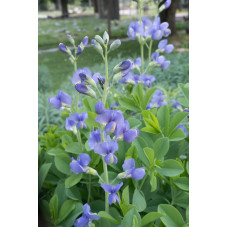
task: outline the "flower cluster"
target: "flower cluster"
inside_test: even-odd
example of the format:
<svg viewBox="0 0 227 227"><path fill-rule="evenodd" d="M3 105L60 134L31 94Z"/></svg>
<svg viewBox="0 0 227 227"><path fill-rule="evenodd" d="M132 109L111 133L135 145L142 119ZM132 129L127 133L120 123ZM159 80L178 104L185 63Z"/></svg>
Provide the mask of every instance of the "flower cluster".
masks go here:
<svg viewBox="0 0 227 227"><path fill-rule="evenodd" d="M62 110L66 109L70 109L71 103L72 101L70 95L67 95L69 94L63 92L60 90L59 90L57 95L54 97L49 97L48 100L49 102L54 108Z"/></svg>
<svg viewBox="0 0 227 227"><path fill-rule="evenodd" d="M167 102L163 100L166 98L166 95L164 95L163 91L159 89L157 89L153 95L152 98L151 102L149 103L148 104L146 108L148 110L149 110L154 107L157 108L159 108L164 105L167 105Z"/></svg>

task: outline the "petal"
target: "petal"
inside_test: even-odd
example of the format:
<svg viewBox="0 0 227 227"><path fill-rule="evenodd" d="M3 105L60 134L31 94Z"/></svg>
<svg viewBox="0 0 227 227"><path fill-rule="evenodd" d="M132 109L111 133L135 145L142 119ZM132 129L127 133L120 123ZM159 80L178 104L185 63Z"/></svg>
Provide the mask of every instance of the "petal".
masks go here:
<svg viewBox="0 0 227 227"><path fill-rule="evenodd" d="M85 153L81 154L80 153L78 161L82 167L85 167L90 163L91 159L89 155Z"/></svg>
<svg viewBox="0 0 227 227"><path fill-rule="evenodd" d="M89 218L85 217L87 216L83 216L81 217L75 221L74 226L77 227L84 227L88 226L89 222Z"/></svg>
<svg viewBox="0 0 227 227"><path fill-rule="evenodd" d="M82 114L81 112L80 119L82 121L83 121L88 118L88 113L87 112L83 112Z"/></svg>
<svg viewBox="0 0 227 227"><path fill-rule="evenodd" d="M91 131L90 137L88 141L88 145L90 149L94 149L95 145L99 143L101 143L101 130L99 129L97 130L96 130L92 132Z"/></svg>
<svg viewBox="0 0 227 227"><path fill-rule="evenodd" d="M166 45L167 45L168 41L167 39L164 39L160 41L158 45L158 49L162 49L160 50L165 49Z"/></svg>
<svg viewBox="0 0 227 227"><path fill-rule="evenodd" d="M75 120L73 121L79 122L80 120L80 114L78 113L74 113L70 115L70 119Z"/></svg>
<svg viewBox="0 0 227 227"><path fill-rule="evenodd" d="M110 120L111 116L110 111L112 110L106 110L105 112L99 115L95 118L95 121L101 124L107 124Z"/></svg>
<svg viewBox="0 0 227 227"><path fill-rule="evenodd" d="M71 172L75 172L73 173L77 174L81 173L86 172L84 168L79 164L77 160L76 161L72 161L70 164L71 170Z"/></svg>
<svg viewBox="0 0 227 227"><path fill-rule="evenodd" d="M170 66L170 61L164 61L161 65L161 66L164 71L167 67L168 69L169 64Z"/></svg>
<svg viewBox="0 0 227 227"><path fill-rule="evenodd" d="M115 202L119 203L120 201L118 195L115 193L111 193L109 196L109 202L110 206L112 203L117 203Z"/></svg>
<svg viewBox="0 0 227 227"><path fill-rule="evenodd" d="M123 140L126 142L130 143L137 138L139 134L139 130L137 129L131 129L127 131L123 134Z"/></svg>
<svg viewBox="0 0 227 227"><path fill-rule="evenodd" d="M123 182L119 183L121 184L115 184L117 185L113 186L113 190L116 194L117 191L119 191L123 184Z"/></svg>
<svg viewBox="0 0 227 227"><path fill-rule="evenodd" d="M67 117L65 121L65 126L66 130L67 130L71 131L73 126L75 126L75 121L74 121L69 117Z"/></svg>
<svg viewBox="0 0 227 227"><path fill-rule="evenodd" d="M59 90L58 93L60 99L62 103L69 105L71 105L71 96L66 93L63 92Z"/></svg>
<svg viewBox="0 0 227 227"><path fill-rule="evenodd" d="M89 214L91 209L90 210L90 206L86 203L87 204L84 204L83 208L83 212L85 215Z"/></svg>
<svg viewBox="0 0 227 227"><path fill-rule="evenodd" d="M108 143L106 142L98 144L94 147L94 152L99 154L103 156L104 156L108 153L109 147Z"/></svg>
<svg viewBox="0 0 227 227"><path fill-rule="evenodd" d="M102 183L101 186L104 190L105 192L112 193L113 186L111 185L106 184Z"/></svg>
<svg viewBox="0 0 227 227"><path fill-rule="evenodd" d="M81 83L75 85L75 88L79 93L86 94L88 91L87 85L86 87L84 84L79 84Z"/></svg>
<svg viewBox="0 0 227 227"><path fill-rule="evenodd" d="M155 40L160 40L162 37L162 31L160 30L156 30L152 35L152 39Z"/></svg>
<svg viewBox="0 0 227 227"><path fill-rule="evenodd" d="M92 78L95 82L96 84L98 82L98 78L102 77L101 76L100 73L94 73Z"/></svg>
<svg viewBox="0 0 227 227"><path fill-rule="evenodd" d="M145 173L145 168L143 167L139 168L137 168L133 170L131 174L132 178L136 180L140 180L144 177Z"/></svg>
<svg viewBox="0 0 227 227"><path fill-rule="evenodd" d="M112 121L108 123L105 128L105 132L108 133L113 133L115 130L116 126L116 122Z"/></svg>
<svg viewBox="0 0 227 227"><path fill-rule="evenodd" d="M80 80L79 74L83 72L83 70L81 69L79 69L75 71L72 78L72 84L82 83L81 82L81 78Z"/></svg>
<svg viewBox="0 0 227 227"><path fill-rule="evenodd" d="M163 30L167 29L169 25L169 23L168 22L164 22L160 24L160 29Z"/></svg>
<svg viewBox="0 0 227 227"><path fill-rule="evenodd" d="M95 107L95 111L97 114L101 114L105 112L105 107L103 103L101 102L103 101L100 101L96 103Z"/></svg>
<svg viewBox="0 0 227 227"><path fill-rule="evenodd" d="M98 215L94 214L89 214L88 217L89 219L94 220L99 220L100 218Z"/></svg>
<svg viewBox="0 0 227 227"><path fill-rule="evenodd" d="M122 166L124 171L129 171L127 170L135 169L135 163L134 159L125 159L124 164Z"/></svg>
<svg viewBox="0 0 227 227"><path fill-rule="evenodd" d="M58 109L62 106L61 103L60 98L59 100L58 96L54 97L49 97L48 100L51 105L55 108Z"/></svg>
<svg viewBox="0 0 227 227"><path fill-rule="evenodd" d="M142 63L140 62L142 62L140 57L138 57L134 62L134 64L140 67Z"/></svg>
<svg viewBox="0 0 227 227"><path fill-rule="evenodd" d="M87 36L83 38L82 42L85 47L88 43L88 37Z"/></svg>
<svg viewBox="0 0 227 227"><path fill-rule="evenodd" d="M171 53L173 51L174 47L172 44L168 44L170 45L167 45L165 49L165 53Z"/></svg>

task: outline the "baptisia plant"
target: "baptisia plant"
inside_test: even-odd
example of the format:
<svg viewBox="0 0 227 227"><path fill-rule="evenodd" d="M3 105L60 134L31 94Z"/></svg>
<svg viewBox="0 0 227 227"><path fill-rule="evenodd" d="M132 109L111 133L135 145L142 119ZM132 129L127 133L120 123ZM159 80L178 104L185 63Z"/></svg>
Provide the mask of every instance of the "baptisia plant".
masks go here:
<svg viewBox="0 0 227 227"><path fill-rule="evenodd" d="M121 198L120 193L121 188L125 189L127 182L131 181L141 197L140 191L148 175L156 174L156 170L151 173L151 168L144 164L144 159L148 158L152 166L154 161L159 162L163 160L154 160L153 150L146 152L141 148L139 155L142 162L138 161L133 157L137 155L133 150L127 157L123 154L119 154L120 143L130 144L134 142L138 137L140 133L138 126L133 123L127 115L126 109L117 103L117 97L110 97L113 88L121 82L133 85L141 84L143 90L149 90L155 81L155 76L151 74L152 67L159 67L163 70L167 69L170 64L163 54L168 54L172 52L174 48L172 44L168 44L168 39L160 39L167 37L171 34L168 23L161 23L160 18L157 16L153 21L142 16L143 0L138 0L139 8L139 21L130 23L127 34L133 40L138 40L141 52L141 56L134 60L130 59L121 60L113 69L109 69L108 58L109 53L119 48L121 44L121 40L116 40L111 43L107 32L104 32L103 37L96 35L91 41L92 47L96 50L103 60L105 67L105 74L102 75L98 72L92 72L87 68L78 68L77 63L78 57L81 56L84 49L88 43L88 37L84 38L77 47L72 36L68 35L68 39L74 50L74 55L71 51L70 48L61 43L58 48L67 55L74 66L74 72L72 78L72 86L75 88L76 100L73 104L71 97L66 93L59 91L57 96L48 98L50 103L54 108L68 111L68 115L65 120L65 129L77 139L76 146L76 151L69 151L71 163L67 164L71 171L72 180L76 181L82 178L88 188L88 197L84 206L82 216L75 221L74 227L93 226L92 220L99 220L99 216L91 213L89 203L92 196L91 191L91 186L102 188L105 193L105 213L110 220L109 206L117 202L124 212L124 207L128 207ZM156 90L144 107L144 111L154 108L158 109L168 104L166 101L166 96L161 88ZM158 13L170 6L171 1L166 1L163 5L159 6L159 1L154 1ZM144 53L144 47L148 47L148 63L145 68ZM152 42L159 40L158 49L152 53ZM182 110L180 104L173 100L173 107ZM187 137L184 127L179 124L178 129L183 130ZM81 102L83 95L88 96L83 101L83 107ZM155 131L161 130L157 126ZM140 180L142 180L141 184L138 186ZM91 180L91 176L96 179ZM134 111L135 114L140 111ZM123 169L121 173L121 165ZM74 106L77 108L70 108ZM141 115L137 117L140 119Z"/></svg>

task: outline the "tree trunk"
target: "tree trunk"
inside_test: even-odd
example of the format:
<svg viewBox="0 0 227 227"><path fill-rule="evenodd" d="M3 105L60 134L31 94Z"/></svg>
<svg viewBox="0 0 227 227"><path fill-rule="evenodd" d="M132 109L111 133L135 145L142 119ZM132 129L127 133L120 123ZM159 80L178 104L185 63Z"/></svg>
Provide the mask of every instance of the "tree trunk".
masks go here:
<svg viewBox="0 0 227 227"><path fill-rule="evenodd" d="M67 1L68 0L61 0L61 4L62 16L64 18L69 16L68 12Z"/></svg>
<svg viewBox="0 0 227 227"><path fill-rule="evenodd" d="M92 1L94 8L94 12L97 13L98 13L98 0L94 0Z"/></svg>
<svg viewBox="0 0 227 227"><path fill-rule="evenodd" d="M161 22L167 22L169 23L169 27L171 31L171 35L175 35L176 33L175 22L175 18L176 10L178 6L178 2L180 1L176 0L172 0L172 3L169 8L161 12L160 15ZM161 1L161 3L160 6L162 3Z"/></svg>
<svg viewBox="0 0 227 227"><path fill-rule="evenodd" d="M107 19L108 17L108 2L110 1L110 19L113 20L119 20L120 17L119 12L119 0L107 0L109 1L105 0L98 0L98 4L99 18L102 19Z"/></svg>

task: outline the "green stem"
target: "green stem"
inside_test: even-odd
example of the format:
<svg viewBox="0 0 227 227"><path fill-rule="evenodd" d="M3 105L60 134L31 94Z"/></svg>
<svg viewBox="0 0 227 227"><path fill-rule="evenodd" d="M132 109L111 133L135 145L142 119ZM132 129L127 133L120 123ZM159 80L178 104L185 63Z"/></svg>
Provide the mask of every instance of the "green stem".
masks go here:
<svg viewBox="0 0 227 227"><path fill-rule="evenodd" d="M105 46L105 75L106 73L105 81L104 90L103 94L102 101L105 107L105 105L107 96L108 92L107 93L108 89L108 63L107 54L108 56L107 50L107 46Z"/></svg>
<svg viewBox="0 0 227 227"><path fill-rule="evenodd" d="M103 167L104 173L105 184L109 184L108 181L108 173L107 164L105 163L104 156L102 159L103 163ZM105 210L108 214L109 210L109 205L108 196L109 196L107 192L105 192Z"/></svg>
<svg viewBox="0 0 227 227"><path fill-rule="evenodd" d="M90 201L91 193L91 176L89 173L88 187L88 198L87 203L91 202Z"/></svg>
<svg viewBox="0 0 227 227"><path fill-rule="evenodd" d="M157 173L156 175L161 179L171 186L173 187L173 185L168 179L163 176L161 176L161 175Z"/></svg>
<svg viewBox="0 0 227 227"><path fill-rule="evenodd" d="M77 130L77 138L80 145L81 152L83 152L82 145L81 137L80 132L81 131Z"/></svg>
<svg viewBox="0 0 227 227"><path fill-rule="evenodd" d="M143 74L144 70L144 44L140 44L141 54L141 74Z"/></svg>
<svg viewBox="0 0 227 227"><path fill-rule="evenodd" d="M79 97L79 93L76 93L76 113L78 111ZM77 62L75 59L74 64L74 71L77 71Z"/></svg>
<svg viewBox="0 0 227 227"><path fill-rule="evenodd" d="M138 189L140 191L142 188L143 184L144 184L146 179L148 175L147 172L143 179Z"/></svg>
<svg viewBox="0 0 227 227"><path fill-rule="evenodd" d="M118 176L112 180L111 185L118 179Z"/></svg>
<svg viewBox="0 0 227 227"><path fill-rule="evenodd" d="M152 45L153 41L151 40L149 45L148 52L148 61L150 62L151 61L151 57Z"/></svg>

